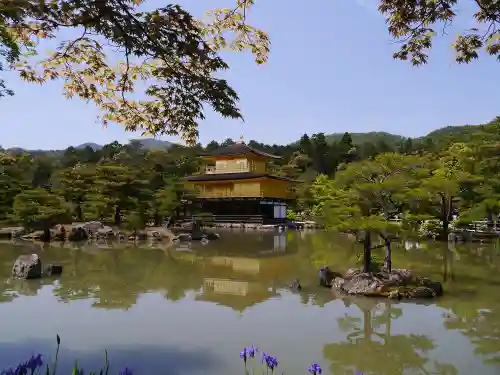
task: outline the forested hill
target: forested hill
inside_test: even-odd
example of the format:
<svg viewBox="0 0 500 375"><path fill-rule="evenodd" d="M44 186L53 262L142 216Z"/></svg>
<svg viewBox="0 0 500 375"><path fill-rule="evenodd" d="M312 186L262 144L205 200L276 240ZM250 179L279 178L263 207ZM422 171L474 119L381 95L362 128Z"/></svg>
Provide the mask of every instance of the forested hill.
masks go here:
<svg viewBox="0 0 500 375"><path fill-rule="evenodd" d="M488 125L478 125L447 126L433 131L421 137L412 138L412 143L423 144L429 145L431 143L440 145L458 141L463 142L469 141L473 135ZM348 133L354 145L373 144L386 145L392 148L397 149L403 146L409 138L403 136L381 131L381 132L374 131L363 133ZM128 144L135 143L148 150L168 150L175 143L151 138L131 139ZM300 144L300 140L287 145L266 145L260 142L254 141L250 141L255 145L264 145L268 150L272 149L275 150L283 148L294 149ZM332 133L324 135L327 143L331 145L341 141L346 133ZM16 147L7 150L18 153L25 151L31 153L38 154L46 152L53 152L57 153L65 150L26 150ZM95 150L100 150L105 146L93 142L89 142L74 146L75 149L82 149L89 147ZM213 148L216 143L212 141L207 148ZM232 143L233 139L229 139L224 143Z"/></svg>
<svg viewBox="0 0 500 375"><path fill-rule="evenodd" d="M385 142L389 144L398 144L402 143L405 139L405 137L385 132L374 132L358 133L349 133L354 143L357 144L368 143L366 142L375 143L381 141ZM326 136L329 143L339 142L343 138L344 133L333 133Z"/></svg>
<svg viewBox="0 0 500 375"><path fill-rule="evenodd" d="M135 216L128 215L140 224L154 218L155 222L162 215L167 215L178 208L182 198L191 193L182 182L182 177L198 173L203 165L197 156L202 152L209 151L234 142L229 139L220 144L214 141L205 146L186 147L161 141L132 141L126 144L115 142L105 145L87 144L58 151L46 151L24 152L20 150L0 150L0 223L22 223L33 226L39 221L31 222L37 209L41 215L52 212L51 220L60 220L59 214L69 215L78 221L98 219L104 217L118 223L123 212L134 213ZM302 136L298 142L284 146L263 144L253 141L247 142L251 146L282 157L269 163L269 173L302 181L293 190L295 210L306 210L312 207L315 200L311 187L318 175L324 175L334 178L339 170L344 170L347 165L366 161L384 153L398 153L404 155L442 154L452 143L466 141L474 149L496 152L496 146L500 141L500 117L482 126L447 127L419 139L378 137L371 133L372 138L363 138L347 133L333 140L323 133Z"/></svg>
<svg viewBox="0 0 500 375"><path fill-rule="evenodd" d="M419 142L425 142L428 138L438 143L445 141L466 142L470 140L472 136L482 129L485 125L481 124L478 125L447 126L433 131L423 136L414 138L412 140ZM384 142L393 145L399 145L407 139L406 137L386 132L374 132L358 133L349 133L352 139L355 144L371 143ZM326 135L328 142L332 143L340 141L345 133L334 133Z"/></svg>
<svg viewBox="0 0 500 375"><path fill-rule="evenodd" d="M174 143L167 141L159 140L151 138L145 138L143 139L133 139L129 141L129 144L136 144L145 149L152 150L166 150L170 148ZM65 150L43 150L39 149L35 150L26 150L18 147L8 148L9 151L18 153L23 152L38 154L46 152L59 153ZM88 147L94 150L100 150L105 146L92 142L87 142L79 145L73 146L76 149L84 149Z"/></svg>

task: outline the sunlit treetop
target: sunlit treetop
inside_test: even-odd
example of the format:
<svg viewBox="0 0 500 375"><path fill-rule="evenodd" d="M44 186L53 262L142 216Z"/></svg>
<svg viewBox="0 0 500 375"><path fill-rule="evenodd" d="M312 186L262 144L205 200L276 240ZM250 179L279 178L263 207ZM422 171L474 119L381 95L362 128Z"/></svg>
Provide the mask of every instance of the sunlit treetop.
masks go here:
<svg viewBox="0 0 500 375"><path fill-rule="evenodd" d="M25 80L41 84L49 80L61 79L64 83L64 95L69 98L77 96L95 104L102 110L101 122L105 125L111 121L121 124L129 131L141 130L148 134L179 134L189 143L193 143L198 137L197 123L204 118L204 106L208 106L224 117L238 119L242 117L237 105L238 96L225 80L214 77L217 73L229 67L217 54L217 50L226 46L219 31L231 29L235 33L230 46L238 50L251 45L256 32L234 19L239 11L246 13L247 3L240 3L232 12L214 11L212 22L199 22L179 6L171 5L151 11L143 11L141 7L142 0L73 0L57 1L23 0L0 0L0 52ZM60 39L63 29L72 29L79 34L75 39L61 41L56 49L47 55L42 54L39 47L44 39ZM261 44L252 47L262 63L265 59ZM111 62L110 51L123 59L119 62Z"/></svg>
<svg viewBox="0 0 500 375"><path fill-rule="evenodd" d="M435 36L448 33L449 28L459 15L467 14L471 6L475 7L472 17L473 27L457 36L453 46L456 52L456 62L461 63L468 63L479 57L479 52L483 50L496 57L500 57L500 2L495 0L378 0L379 10L385 17L390 35L401 44L399 50L392 56L396 59L407 60L414 65L427 64L429 51L432 47L432 43ZM246 25L247 13L243 5L249 6L253 4L254 0L238 0L235 10L228 9L218 10L214 13L219 18L224 18L225 22L219 23L231 31L237 31L237 27L232 26L233 24L244 25L253 32L250 47L254 52L261 51L267 53L269 46L269 41L263 32L253 29ZM259 47L254 47L253 43Z"/></svg>
<svg viewBox="0 0 500 375"><path fill-rule="evenodd" d="M393 55L395 59L408 60L415 65L420 65L426 63L428 58L428 51L432 46L433 38L440 33L445 33L452 23L465 8L466 4L474 4L476 8L473 15L475 26L462 34L458 35L453 45L456 52L456 62L461 63L467 63L478 58L480 50L484 49L491 55L500 58L500 31L498 27L500 23L500 2L495 0L381 0L379 10L386 18L391 36L402 42L400 50Z"/></svg>

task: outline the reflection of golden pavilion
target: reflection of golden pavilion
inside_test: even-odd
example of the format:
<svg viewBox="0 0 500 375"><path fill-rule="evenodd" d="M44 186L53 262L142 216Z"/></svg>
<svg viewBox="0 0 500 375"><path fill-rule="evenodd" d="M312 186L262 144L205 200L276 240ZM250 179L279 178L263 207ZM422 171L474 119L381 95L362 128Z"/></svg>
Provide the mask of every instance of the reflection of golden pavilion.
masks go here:
<svg viewBox="0 0 500 375"><path fill-rule="evenodd" d="M199 254L202 258L204 281L203 294L196 297L197 300L215 303L229 307L237 311L242 311L247 308L277 296L276 289L290 283L297 275L297 259L296 254L297 248L289 245L293 238L293 233L256 233L241 235L237 233L231 236L221 238L216 246L207 246Z"/></svg>
<svg viewBox="0 0 500 375"><path fill-rule="evenodd" d="M219 266L224 266L231 267L234 271L238 271L248 273L259 273L260 269L260 260L256 259L239 257L230 257L216 256L211 259L212 264Z"/></svg>
<svg viewBox="0 0 500 375"><path fill-rule="evenodd" d="M204 278L204 294L196 297L196 300L211 302L226 306L238 311L243 311L247 308L267 300L272 297L277 295L274 289L270 289L264 284L256 282L250 282L238 280L211 278Z"/></svg>
<svg viewBox="0 0 500 375"><path fill-rule="evenodd" d="M261 257L257 258L238 256L224 256L220 255L208 256L203 260L204 266L204 274L208 277L229 280L244 280L250 282L262 283L265 280L272 280L278 278L294 279L296 266L293 254L284 254L278 257L267 256L262 258L262 252L258 252Z"/></svg>
<svg viewBox="0 0 500 375"><path fill-rule="evenodd" d="M249 290L249 283L245 281L236 281L219 279L209 278L204 278L204 285L206 289L212 289L215 293L220 294L227 294L243 296L247 295Z"/></svg>

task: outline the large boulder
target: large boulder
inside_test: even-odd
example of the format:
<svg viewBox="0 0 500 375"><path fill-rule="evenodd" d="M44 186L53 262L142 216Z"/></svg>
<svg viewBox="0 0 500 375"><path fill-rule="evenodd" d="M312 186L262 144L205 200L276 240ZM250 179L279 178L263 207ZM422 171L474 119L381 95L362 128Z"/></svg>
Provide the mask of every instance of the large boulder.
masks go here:
<svg viewBox="0 0 500 375"><path fill-rule="evenodd" d="M88 233L83 226L79 226L77 227L73 227L70 232L68 236L68 240L73 242L84 241L88 239L89 238L89 234Z"/></svg>
<svg viewBox="0 0 500 375"><path fill-rule="evenodd" d="M430 279L423 277L417 277L416 279L417 285L430 289L434 292L436 296L442 296L443 294L443 288L441 283L432 281Z"/></svg>
<svg viewBox="0 0 500 375"><path fill-rule="evenodd" d="M106 238L113 237L115 234L113 228L109 226L102 226L101 228L97 229L96 233L96 237L99 238Z"/></svg>
<svg viewBox="0 0 500 375"><path fill-rule="evenodd" d="M42 277L42 264L40 259L37 254L25 254L19 256L16 260L12 269L12 277L16 279L34 279Z"/></svg>
<svg viewBox="0 0 500 375"><path fill-rule="evenodd" d="M103 224L99 221L90 221L82 224L80 225L89 233L94 233L98 231L98 229L103 227Z"/></svg>

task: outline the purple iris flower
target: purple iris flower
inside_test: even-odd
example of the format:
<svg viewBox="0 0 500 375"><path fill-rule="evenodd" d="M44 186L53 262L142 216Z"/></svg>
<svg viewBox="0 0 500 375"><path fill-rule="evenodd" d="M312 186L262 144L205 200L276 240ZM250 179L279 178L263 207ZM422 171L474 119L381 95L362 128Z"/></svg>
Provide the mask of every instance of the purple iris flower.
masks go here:
<svg viewBox="0 0 500 375"><path fill-rule="evenodd" d="M312 375L322 374L322 369L320 365L316 363L313 363L308 370Z"/></svg>
<svg viewBox="0 0 500 375"><path fill-rule="evenodd" d="M26 364L28 370L29 369L31 373L31 375L33 375L34 374L36 370L42 367L43 365L42 355L40 354L39 354L35 356L33 354Z"/></svg>
<svg viewBox="0 0 500 375"><path fill-rule="evenodd" d="M250 358L254 358L256 353L260 352L259 351L259 350L256 346L252 344L252 345L248 350L248 354Z"/></svg>
<svg viewBox="0 0 500 375"><path fill-rule="evenodd" d="M262 359L262 363L265 363L270 370L273 371L274 371L275 368L278 367L278 362L276 357L270 355L266 352L264 352L263 355Z"/></svg>
<svg viewBox="0 0 500 375"><path fill-rule="evenodd" d="M244 347L240 354L240 357L245 363L246 364L249 354L248 350L245 346L245 349Z"/></svg>

